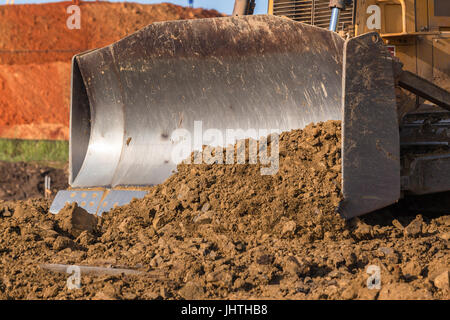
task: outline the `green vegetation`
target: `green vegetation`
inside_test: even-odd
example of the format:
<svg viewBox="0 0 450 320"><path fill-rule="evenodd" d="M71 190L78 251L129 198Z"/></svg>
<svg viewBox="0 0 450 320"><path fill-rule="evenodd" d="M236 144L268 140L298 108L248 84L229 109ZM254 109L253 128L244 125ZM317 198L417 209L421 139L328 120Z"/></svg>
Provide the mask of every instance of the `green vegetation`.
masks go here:
<svg viewBox="0 0 450 320"><path fill-rule="evenodd" d="M17 162L21 161L28 162L68 162L69 145L68 141L33 140L5 139L0 139L0 161Z"/></svg>

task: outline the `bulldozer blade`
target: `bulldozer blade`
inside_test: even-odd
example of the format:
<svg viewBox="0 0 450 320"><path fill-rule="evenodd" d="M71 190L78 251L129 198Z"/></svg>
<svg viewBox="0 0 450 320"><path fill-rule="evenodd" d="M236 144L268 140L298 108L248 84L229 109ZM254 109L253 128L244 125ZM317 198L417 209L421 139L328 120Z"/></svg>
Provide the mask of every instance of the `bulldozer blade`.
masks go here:
<svg viewBox="0 0 450 320"><path fill-rule="evenodd" d="M399 194L396 182L398 165L396 161L398 137L394 102L391 95L394 89L390 57L380 41L373 41L374 34L345 41L336 33L276 16L258 15L155 23L109 46L77 55L73 58L72 73L71 127L70 148L70 184L72 188L85 189L103 187L107 189L123 185L136 187L159 184L171 175L178 163L171 157L177 145L171 134L178 129L183 129L195 136L195 123L200 121L203 131L210 129L219 130L225 137L227 129L242 130L247 138L259 139L259 129L285 131L304 128L308 123L332 120L343 120L343 164L345 201L341 209L342 214L347 217L363 214L394 202ZM376 77L374 81L368 80L369 74ZM387 72L381 77L379 72Z"/></svg>
<svg viewBox="0 0 450 320"><path fill-rule="evenodd" d="M177 168L170 156L175 147L170 134L181 127L194 134L194 121L201 121L203 130L218 129L225 135L225 129L278 129L284 131L303 127L310 123L341 118L341 84L343 39L334 33L284 18L264 15L260 16L231 17L155 23L107 47L75 56L73 60L70 157L70 183L72 187L86 187L160 184Z"/></svg>

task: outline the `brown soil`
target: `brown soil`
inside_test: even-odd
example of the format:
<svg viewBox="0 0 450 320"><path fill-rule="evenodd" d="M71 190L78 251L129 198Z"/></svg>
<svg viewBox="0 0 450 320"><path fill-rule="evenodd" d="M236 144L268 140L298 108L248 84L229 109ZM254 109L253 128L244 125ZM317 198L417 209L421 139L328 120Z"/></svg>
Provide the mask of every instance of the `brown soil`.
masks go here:
<svg viewBox="0 0 450 320"><path fill-rule="evenodd" d="M280 168L275 176L261 176L258 165L180 165L177 172L164 183L151 188L147 197L104 214L101 218L91 219L76 205L67 206L58 216L47 213L50 202L42 200L0 203L0 298L31 299L174 299L211 298L244 299L251 298L302 299L450 299L448 288L450 215L424 216L389 210L370 214L362 218L345 221L334 212L340 197L340 125L336 122L329 122L282 134L280 141ZM143 271L145 275L96 276L82 274L81 289L67 290L66 283L68 275L45 271L38 266L43 263L54 263L127 268ZM366 272L369 265L377 265L381 270L381 289L368 289L366 283L369 276Z"/></svg>
<svg viewBox="0 0 450 320"><path fill-rule="evenodd" d="M130 34L153 22L170 20L202 18L220 16L218 12L213 10L193 9L170 4L146 5L131 3L117 3L99 2L81 3L81 29L70 30L65 26L68 15L65 10L72 2L60 2L47 4L0 6L0 89L0 137L32 139L68 139L70 88L70 61L73 55L87 50L105 46Z"/></svg>
<svg viewBox="0 0 450 320"><path fill-rule="evenodd" d="M18 125L43 124L63 125L68 129L69 119L70 85L70 64L61 62L21 65L0 65L0 127L7 128L11 131L8 135L2 137L14 138L9 135L17 135L19 138L21 131L14 131Z"/></svg>
<svg viewBox="0 0 450 320"><path fill-rule="evenodd" d="M43 166L37 164L20 162L16 163L4 162L0 161L0 200L22 200L32 198L41 198L44 194L44 179L47 174L51 179L51 185L52 195L55 195L58 190L68 188L66 170Z"/></svg>

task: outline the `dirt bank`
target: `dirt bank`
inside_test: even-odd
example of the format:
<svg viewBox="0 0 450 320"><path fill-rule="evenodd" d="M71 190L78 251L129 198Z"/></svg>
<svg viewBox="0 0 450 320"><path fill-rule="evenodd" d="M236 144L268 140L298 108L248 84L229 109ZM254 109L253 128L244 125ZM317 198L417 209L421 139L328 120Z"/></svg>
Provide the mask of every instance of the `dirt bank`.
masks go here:
<svg viewBox="0 0 450 320"><path fill-rule="evenodd" d="M213 17L221 15L215 10L194 9L166 3L153 5L149 5L133 3L112 3L100 1L102 2L85 2L80 4L80 29L70 29L65 25L69 16L66 9L73 3L67 2L5 6L0 6L0 29L2 33L0 37L0 64L14 64L45 63L58 61L69 62L74 54L91 49L107 45L151 23L162 21Z"/></svg>
<svg viewBox="0 0 450 320"><path fill-rule="evenodd" d="M69 121L70 85L70 64L63 62L21 65L0 65L0 136L5 138L60 139L68 139L69 135L68 128ZM53 130L45 130L44 127L53 128Z"/></svg>
<svg viewBox="0 0 450 320"><path fill-rule="evenodd" d="M153 187L147 197L111 211L96 219L88 219L82 210L73 205L67 207L58 215L48 214L49 201L29 200L25 202L3 202L0 206L0 298L79 299L197 299L201 298L356 299L449 299L448 287L450 215L428 216L386 210L345 222L334 212L340 197L340 127L338 122L328 122L282 134L280 141L280 161L278 173L272 176L261 176L260 165L180 165L177 172L163 184ZM65 288L68 275L44 271L38 266L43 263L54 263L127 268L145 272L141 275L82 275L81 288L73 290ZM370 264L380 269L381 289L367 289L367 271Z"/></svg>

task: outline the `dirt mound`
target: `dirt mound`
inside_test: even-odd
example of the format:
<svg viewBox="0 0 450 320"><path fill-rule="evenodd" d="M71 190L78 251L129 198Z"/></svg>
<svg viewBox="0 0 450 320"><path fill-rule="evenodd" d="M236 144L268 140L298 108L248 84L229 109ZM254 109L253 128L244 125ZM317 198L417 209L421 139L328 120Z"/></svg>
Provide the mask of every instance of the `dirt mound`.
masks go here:
<svg viewBox="0 0 450 320"><path fill-rule="evenodd" d="M188 229L207 216L207 220L214 221L237 239L250 234L272 232L304 234L304 227L311 223L321 222L323 229L325 220L340 221L335 211L341 199L340 146L341 134L340 123L336 121L329 121L315 126L309 125L305 129L282 133L279 139L279 167L276 175L261 175L261 169L264 165L217 164L211 165L178 165L176 174L172 175L165 183L153 188L144 202L140 201L125 208L114 211L111 215L115 217L122 215L126 216L144 206L155 212L159 225L174 222L181 223ZM307 236L323 237L325 229Z"/></svg>
<svg viewBox="0 0 450 320"><path fill-rule="evenodd" d="M132 33L153 22L170 20L203 18L221 16L217 11L187 8L170 4L146 5L131 3L90 2L81 4L81 28L71 30L66 27L66 21L69 15L66 11L71 2L60 2L47 4L0 6L0 80L0 137L9 138L40 139L68 139L70 91L70 61L73 55L88 50L104 46L116 41Z"/></svg>
<svg viewBox="0 0 450 320"><path fill-rule="evenodd" d="M44 180L46 175L50 176L51 180L51 188L54 196L58 190L67 188L67 177L66 170L42 166L36 164L20 162L14 163L0 161L0 200L20 200L32 198L41 198L44 194Z"/></svg>
<svg viewBox="0 0 450 320"><path fill-rule="evenodd" d="M147 197L106 213L96 221L88 221L76 205L67 206L61 215L48 214L49 201L33 201L0 203L0 298L141 299L217 298L368 299L449 299L448 282L450 216L433 217L404 215L394 218L389 210L346 222L334 212L340 197L340 172L335 169L340 160L340 126L335 121L282 134L280 141L280 157L279 172L272 176L261 176L258 165L179 165L179 171L161 185L153 187ZM38 266L43 263L60 264L123 268L142 271L141 275L82 275L80 290L68 290L66 286L68 275L48 272ZM367 288L367 269L371 264L380 269L381 289Z"/></svg>

